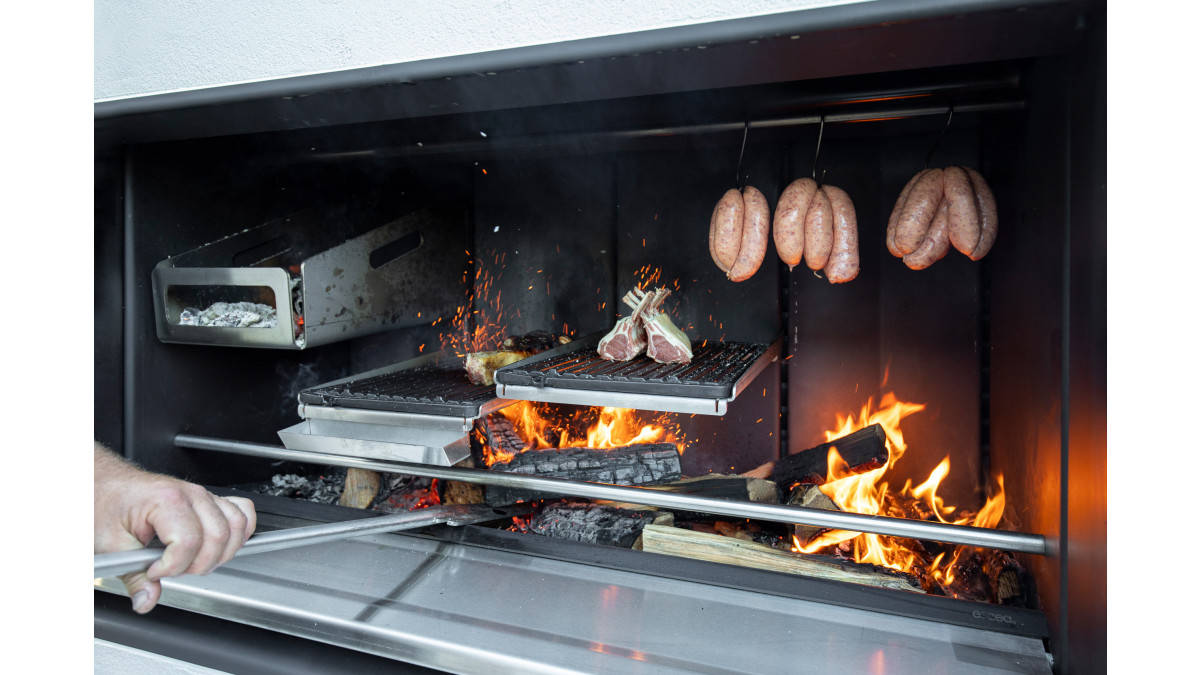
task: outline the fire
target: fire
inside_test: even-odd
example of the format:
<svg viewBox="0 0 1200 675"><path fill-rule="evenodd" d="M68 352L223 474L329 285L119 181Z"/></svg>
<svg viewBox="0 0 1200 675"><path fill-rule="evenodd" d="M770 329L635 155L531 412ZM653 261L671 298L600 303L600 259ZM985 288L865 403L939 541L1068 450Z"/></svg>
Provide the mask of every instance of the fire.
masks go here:
<svg viewBox="0 0 1200 675"><path fill-rule="evenodd" d="M858 416L839 416L836 428L825 432L827 442L877 423L885 430L888 459L886 466L859 474L851 474L850 468L834 446L829 451L826 481L818 488L844 511L874 515L934 520L944 523L992 528L999 524L1005 508L1003 477L997 476L997 489L978 513L954 516L960 509L947 505L937 493L938 486L951 473L949 456L944 458L925 481L915 487L908 480L900 490L893 490L883 478L907 450L899 422L909 415L924 410L925 405L899 401L890 391L881 400L877 409L869 398ZM959 546L951 557L942 552L932 559L918 542L873 534L833 530L820 535L805 545L793 536L794 551L814 553L832 547L851 552L855 561L875 564L907 572L923 571L942 584L952 583L954 566L965 549Z"/></svg>
<svg viewBox="0 0 1200 675"><path fill-rule="evenodd" d="M647 443L674 443L682 454L686 444L677 423L666 413L651 415L637 410L611 407L583 408L519 401L498 411L509 420L518 434L526 443L526 450L539 450L570 447L582 447L608 449ZM515 455L484 445L484 459L487 466L511 460Z"/></svg>

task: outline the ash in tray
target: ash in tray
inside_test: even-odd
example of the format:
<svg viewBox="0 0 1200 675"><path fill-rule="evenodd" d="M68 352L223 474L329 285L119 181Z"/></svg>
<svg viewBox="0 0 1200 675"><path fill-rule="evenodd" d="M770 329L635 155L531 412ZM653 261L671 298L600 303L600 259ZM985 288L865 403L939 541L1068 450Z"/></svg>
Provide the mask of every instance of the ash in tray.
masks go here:
<svg viewBox="0 0 1200 675"><path fill-rule="evenodd" d="M203 310L191 307L182 310L179 320L179 325L227 327L274 328L277 324L277 312L275 308L264 304L248 302L240 302L234 303L218 302Z"/></svg>
<svg viewBox="0 0 1200 675"><path fill-rule="evenodd" d="M245 487L251 491L274 496L301 499L327 504L336 504L344 488L346 475L345 471L332 470L328 473L306 477L295 474L276 474L267 483Z"/></svg>

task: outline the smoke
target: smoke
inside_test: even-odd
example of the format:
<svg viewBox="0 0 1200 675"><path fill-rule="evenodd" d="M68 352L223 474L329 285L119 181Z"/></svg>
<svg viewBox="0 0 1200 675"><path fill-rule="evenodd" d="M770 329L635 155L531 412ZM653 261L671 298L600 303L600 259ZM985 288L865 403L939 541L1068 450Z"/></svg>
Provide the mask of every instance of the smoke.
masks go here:
<svg viewBox="0 0 1200 675"><path fill-rule="evenodd" d="M312 363L294 363L282 362L276 365L276 373L278 380L284 384L279 400L278 410L283 417L297 415L298 395L301 391L321 384L323 380L333 379L321 375L319 366L321 358L317 357Z"/></svg>

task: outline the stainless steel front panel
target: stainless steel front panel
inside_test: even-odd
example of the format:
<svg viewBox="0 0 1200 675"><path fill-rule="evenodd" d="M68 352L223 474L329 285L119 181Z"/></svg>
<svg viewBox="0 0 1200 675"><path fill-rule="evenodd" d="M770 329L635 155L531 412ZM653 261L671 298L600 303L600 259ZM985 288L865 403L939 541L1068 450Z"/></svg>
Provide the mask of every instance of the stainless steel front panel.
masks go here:
<svg viewBox="0 0 1200 675"><path fill-rule="evenodd" d="M235 559L210 575L164 579L163 604L456 673L747 673L826 672L1051 673L1047 657L1039 640L746 591L397 534L385 534ZM96 582L104 590L123 593L120 583L111 579Z"/></svg>

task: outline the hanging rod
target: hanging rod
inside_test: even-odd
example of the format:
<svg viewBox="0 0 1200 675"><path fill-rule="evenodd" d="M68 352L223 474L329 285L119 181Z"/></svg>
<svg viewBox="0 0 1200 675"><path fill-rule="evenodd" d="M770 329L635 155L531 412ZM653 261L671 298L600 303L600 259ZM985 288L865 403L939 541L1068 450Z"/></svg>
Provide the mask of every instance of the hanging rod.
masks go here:
<svg viewBox="0 0 1200 675"><path fill-rule="evenodd" d="M712 135L752 130L779 129L820 124L823 116L826 123L856 123L924 117L945 117L951 108L944 97L920 95L906 98L921 99L921 103L900 104L906 97L896 97L896 105L855 106L852 102L840 103L810 114L778 118L589 132L522 135L508 137L484 136L466 141L424 142L363 150L316 152L289 156L290 160L323 161L425 157L461 154L481 156L523 149L577 148L586 150L603 149L615 143L653 138ZM954 111L959 114L976 113L1012 112L1024 109L1024 100L1006 99L998 101L953 104Z"/></svg>
<svg viewBox="0 0 1200 675"><path fill-rule="evenodd" d="M1043 555L1048 553L1047 541L1042 535L845 512L714 498L668 492L644 487L620 486L459 467L446 467L387 460L367 459L317 452L292 450L278 446L181 434L173 440L177 447L215 451L313 464L330 465L504 487L525 489L561 495L626 502L672 509L735 517L846 530Z"/></svg>

